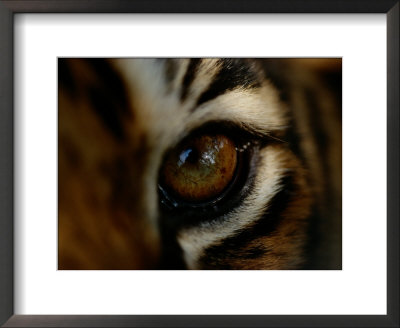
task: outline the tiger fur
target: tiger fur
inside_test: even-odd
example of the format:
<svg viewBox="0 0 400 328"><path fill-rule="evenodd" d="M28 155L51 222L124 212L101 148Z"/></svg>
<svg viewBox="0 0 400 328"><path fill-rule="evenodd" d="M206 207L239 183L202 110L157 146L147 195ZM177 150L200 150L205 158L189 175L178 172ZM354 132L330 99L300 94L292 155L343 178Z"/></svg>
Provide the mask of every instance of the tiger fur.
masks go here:
<svg viewBox="0 0 400 328"><path fill-rule="evenodd" d="M58 65L58 269L126 270L139 269L341 269L341 59L228 59L208 58L174 59L99 59L59 58ZM210 207L187 207L183 210L165 206L160 189L160 172L166 153L183 139L205 126L210 126L215 131L234 126L234 134L246 134L250 149L245 162L247 169L240 189L222 202Z"/></svg>

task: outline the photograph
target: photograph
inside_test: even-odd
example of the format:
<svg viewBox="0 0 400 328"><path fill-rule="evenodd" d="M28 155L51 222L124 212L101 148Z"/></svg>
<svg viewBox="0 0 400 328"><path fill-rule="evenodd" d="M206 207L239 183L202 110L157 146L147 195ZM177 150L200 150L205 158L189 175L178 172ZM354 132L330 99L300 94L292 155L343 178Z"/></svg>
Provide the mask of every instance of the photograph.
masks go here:
<svg viewBox="0 0 400 328"><path fill-rule="evenodd" d="M58 58L58 270L342 270L342 58Z"/></svg>
<svg viewBox="0 0 400 328"><path fill-rule="evenodd" d="M217 1L187 3L183 1L50 1L0 0L0 251L0 327L201 327L399 327L399 271L399 87L399 0L311 1Z"/></svg>

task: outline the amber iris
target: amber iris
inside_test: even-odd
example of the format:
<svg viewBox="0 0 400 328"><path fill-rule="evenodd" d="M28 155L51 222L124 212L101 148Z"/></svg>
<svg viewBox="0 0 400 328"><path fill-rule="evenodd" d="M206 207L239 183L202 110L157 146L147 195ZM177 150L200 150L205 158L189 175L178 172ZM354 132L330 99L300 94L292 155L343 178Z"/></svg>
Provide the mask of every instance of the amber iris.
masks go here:
<svg viewBox="0 0 400 328"><path fill-rule="evenodd" d="M163 180L168 189L172 191L176 196L185 201L192 202L200 202L209 200L218 197L227 187L232 180L234 176L237 163L237 155L235 145L233 141L224 135L202 135L189 138L170 151L166 158L162 171Z"/></svg>

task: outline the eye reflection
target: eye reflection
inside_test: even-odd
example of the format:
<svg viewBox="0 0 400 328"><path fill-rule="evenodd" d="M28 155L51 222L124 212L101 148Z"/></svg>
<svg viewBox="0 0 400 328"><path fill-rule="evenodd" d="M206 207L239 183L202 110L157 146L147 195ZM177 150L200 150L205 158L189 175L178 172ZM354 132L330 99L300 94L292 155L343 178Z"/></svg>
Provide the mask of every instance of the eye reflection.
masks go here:
<svg viewBox="0 0 400 328"><path fill-rule="evenodd" d="M177 167L181 167L186 161L194 162L195 152L193 149L189 148L189 149L182 151L182 152L179 156L179 160L177 164L179 166ZM190 157L192 158L189 158Z"/></svg>
<svg viewBox="0 0 400 328"><path fill-rule="evenodd" d="M234 177L237 164L237 154L234 142L225 135L201 135L185 140L180 144L168 153L161 172L162 176L162 180L169 191L182 200L190 202L200 202L212 199L216 197L224 191Z"/></svg>

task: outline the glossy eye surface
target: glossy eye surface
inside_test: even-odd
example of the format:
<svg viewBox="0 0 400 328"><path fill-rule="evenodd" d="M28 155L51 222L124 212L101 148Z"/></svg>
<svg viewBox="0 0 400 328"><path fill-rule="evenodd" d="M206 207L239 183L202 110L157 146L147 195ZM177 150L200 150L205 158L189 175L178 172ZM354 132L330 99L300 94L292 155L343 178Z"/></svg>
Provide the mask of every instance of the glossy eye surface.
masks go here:
<svg viewBox="0 0 400 328"><path fill-rule="evenodd" d="M187 202L203 202L215 198L225 190L233 179L235 174L237 163L237 152L234 142L226 136L221 134L205 134L186 139L168 153L161 171L162 180L167 189L180 199Z"/></svg>

